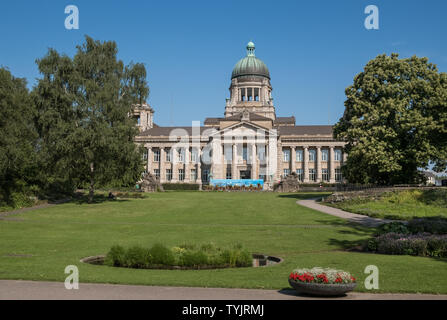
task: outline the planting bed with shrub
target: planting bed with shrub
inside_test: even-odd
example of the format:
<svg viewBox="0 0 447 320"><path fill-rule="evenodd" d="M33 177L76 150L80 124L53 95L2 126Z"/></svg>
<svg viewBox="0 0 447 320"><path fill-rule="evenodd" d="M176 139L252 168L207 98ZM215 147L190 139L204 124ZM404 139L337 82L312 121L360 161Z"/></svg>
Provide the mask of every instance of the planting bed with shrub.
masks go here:
<svg viewBox="0 0 447 320"><path fill-rule="evenodd" d="M202 269L221 268L244 267L250 267L253 265L252 256L249 252L238 245L228 248L223 248L217 247L212 244L205 244L200 246L192 245L182 245L172 248L168 248L161 244L156 244L149 248L134 246L129 248L125 248L121 246L113 246L108 253L105 258L104 264L111 266L118 267L145 269Z"/></svg>
<svg viewBox="0 0 447 320"><path fill-rule="evenodd" d="M443 258L447 257L447 219L439 217L431 218L413 219L406 224L398 222L393 222L379 226L373 239L368 240L365 250L385 254L408 255L435 257Z"/></svg>

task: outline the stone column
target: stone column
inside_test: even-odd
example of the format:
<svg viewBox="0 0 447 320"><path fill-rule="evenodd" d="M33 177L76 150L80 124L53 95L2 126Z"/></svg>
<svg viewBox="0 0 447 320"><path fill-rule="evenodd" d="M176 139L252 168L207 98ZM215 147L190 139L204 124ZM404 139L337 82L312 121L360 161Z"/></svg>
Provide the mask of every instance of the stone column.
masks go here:
<svg viewBox="0 0 447 320"><path fill-rule="evenodd" d="M308 163L309 159L308 146L304 146L303 149L304 149L303 156L303 173L304 177L303 180L304 183L308 183L309 181L309 168Z"/></svg>
<svg viewBox="0 0 447 320"><path fill-rule="evenodd" d="M257 166L256 168L257 161L256 148L256 144L253 142L251 146L251 164L252 168L251 173L251 178L253 179L257 179L258 174L257 173Z"/></svg>
<svg viewBox="0 0 447 320"><path fill-rule="evenodd" d="M321 182L322 180L322 173L321 156L321 146L317 146L317 150L316 155L317 159L316 166L316 172L317 176L316 177L317 182Z"/></svg>
<svg viewBox="0 0 447 320"><path fill-rule="evenodd" d="M184 165L185 175L184 173L185 178L185 182L191 182L191 177L190 173L191 169L190 160L190 153L189 146L188 146L183 150L185 150L184 157Z"/></svg>
<svg viewBox="0 0 447 320"><path fill-rule="evenodd" d="M171 161L172 167L171 165L172 175L172 182L178 182L178 163L179 165L178 156L178 149L176 148L171 148Z"/></svg>
<svg viewBox="0 0 447 320"><path fill-rule="evenodd" d="M335 150L333 146L330 146L330 161L329 165L330 169L330 183L335 183Z"/></svg>
<svg viewBox="0 0 447 320"><path fill-rule="evenodd" d="M148 173L152 173L153 175L153 172L151 172L152 168L152 158L153 156L152 151L152 147L148 146L150 147L147 147L147 171Z"/></svg>
<svg viewBox="0 0 447 320"><path fill-rule="evenodd" d="M199 145L199 148L197 150L197 170L196 172L197 176L197 180L200 185L202 185L201 167L201 163L202 151Z"/></svg>
<svg viewBox="0 0 447 320"><path fill-rule="evenodd" d="M291 173L294 172L296 173L296 147L294 146L292 147L291 148L291 153L290 157L291 163Z"/></svg>
<svg viewBox="0 0 447 320"><path fill-rule="evenodd" d="M165 181L166 183L166 175L165 162L164 164L166 157L165 149L164 147L160 147L160 160L159 164L160 176L160 182L164 183Z"/></svg>
<svg viewBox="0 0 447 320"><path fill-rule="evenodd" d="M237 144L234 142L232 146L232 179L236 179L238 178L237 171Z"/></svg>

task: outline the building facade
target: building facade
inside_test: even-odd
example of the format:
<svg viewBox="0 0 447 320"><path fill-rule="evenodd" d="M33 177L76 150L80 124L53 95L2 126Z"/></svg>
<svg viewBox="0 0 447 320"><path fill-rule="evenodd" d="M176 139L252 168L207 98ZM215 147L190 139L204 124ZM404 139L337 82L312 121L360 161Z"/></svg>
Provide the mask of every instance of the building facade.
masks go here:
<svg viewBox="0 0 447 320"><path fill-rule="evenodd" d="M265 64L255 56L255 46L251 41L247 46L247 55L237 63L232 72L230 88L230 98L226 100L224 116L206 118L202 126L196 121L189 127L160 127L153 122L154 110L147 105L136 107L133 115L137 118L140 133L135 140L146 148L145 158L147 171L157 176L163 182L208 184L211 179L264 179L265 188L270 188L284 176L296 172L302 183L333 183L342 182L341 167L346 158L342 150L345 142L334 140L332 133L332 126L321 125L311 126L296 125L296 117L277 117L272 94L272 88L269 70Z"/></svg>

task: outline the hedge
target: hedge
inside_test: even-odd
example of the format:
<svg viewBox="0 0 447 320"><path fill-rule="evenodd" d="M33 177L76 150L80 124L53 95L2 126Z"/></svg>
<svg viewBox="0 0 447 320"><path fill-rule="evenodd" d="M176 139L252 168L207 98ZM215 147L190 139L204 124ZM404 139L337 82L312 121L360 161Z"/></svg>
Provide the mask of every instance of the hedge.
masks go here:
<svg viewBox="0 0 447 320"><path fill-rule="evenodd" d="M180 183L163 183L162 185L164 190L200 190L200 185L198 184Z"/></svg>

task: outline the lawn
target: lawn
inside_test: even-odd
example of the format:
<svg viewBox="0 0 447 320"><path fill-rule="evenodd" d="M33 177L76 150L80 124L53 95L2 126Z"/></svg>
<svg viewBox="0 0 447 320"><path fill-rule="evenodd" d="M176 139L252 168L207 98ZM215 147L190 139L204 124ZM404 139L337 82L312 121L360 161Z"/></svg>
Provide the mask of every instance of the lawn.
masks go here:
<svg viewBox="0 0 447 320"><path fill-rule="evenodd" d="M78 265L80 272L80 282L158 285L281 289L289 287L287 280L289 274L294 268L319 266L343 269L354 274L360 280L356 291L367 291L362 283L366 276L363 272L367 265L376 265L379 269L380 292L402 292L447 293L447 260L407 256L396 256L349 252L344 249L369 237L373 230L348 224L344 220L297 205L296 200L316 196L310 193L288 194L243 192L239 193L213 192L166 192L148 195L145 199L109 201L96 204L69 203L6 217L0 222L0 279L11 279L65 281L64 269L68 265ZM273 267L208 270L138 270L83 264L78 261L83 257L107 253L112 245L119 244L125 246L136 245L149 246L157 242L170 246L186 243L201 243L214 242L218 247L239 243L252 252L256 252L282 257L284 262Z"/></svg>
<svg viewBox="0 0 447 320"><path fill-rule="evenodd" d="M447 189L427 190L414 190L397 191L386 193L378 199L354 199L328 205L347 211L379 218L403 220L409 220L413 218L422 217L441 216L447 218Z"/></svg>

